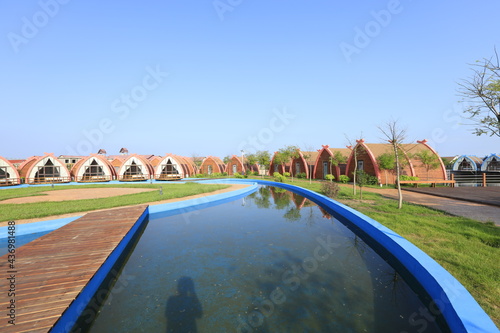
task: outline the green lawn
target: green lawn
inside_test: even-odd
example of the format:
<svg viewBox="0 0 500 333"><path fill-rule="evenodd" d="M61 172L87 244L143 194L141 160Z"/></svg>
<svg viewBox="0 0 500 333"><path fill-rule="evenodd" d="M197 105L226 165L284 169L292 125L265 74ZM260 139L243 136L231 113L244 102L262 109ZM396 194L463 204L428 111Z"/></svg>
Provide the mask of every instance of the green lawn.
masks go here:
<svg viewBox="0 0 500 333"><path fill-rule="evenodd" d="M79 185L57 186L53 188L50 186L4 189L0 190L0 202L7 199L39 195L45 195L40 192L68 189L98 188L101 187L158 189L158 191L150 191L141 193L124 195L106 198L51 202L30 203L20 204L0 204L0 221L18 220L23 219L35 218L101 209L132 205L169 199L178 198L204 193L210 192L229 187L228 185L201 184L193 183L177 184L169 183L167 184L125 184ZM163 196L159 193L160 185L163 189Z"/></svg>

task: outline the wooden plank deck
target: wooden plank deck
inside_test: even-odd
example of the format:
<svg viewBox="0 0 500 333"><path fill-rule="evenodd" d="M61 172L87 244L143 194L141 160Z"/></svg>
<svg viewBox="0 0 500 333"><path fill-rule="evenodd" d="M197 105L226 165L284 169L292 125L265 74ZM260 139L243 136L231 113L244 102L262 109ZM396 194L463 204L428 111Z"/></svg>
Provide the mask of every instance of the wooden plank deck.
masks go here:
<svg viewBox="0 0 500 333"><path fill-rule="evenodd" d="M90 213L26 245L16 249L15 274L15 325L9 324L8 309L11 297L7 295L11 284L8 280L10 268L7 255L0 257L0 314L0 332L47 332L84 287L147 208L147 204L136 206Z"/></svg>

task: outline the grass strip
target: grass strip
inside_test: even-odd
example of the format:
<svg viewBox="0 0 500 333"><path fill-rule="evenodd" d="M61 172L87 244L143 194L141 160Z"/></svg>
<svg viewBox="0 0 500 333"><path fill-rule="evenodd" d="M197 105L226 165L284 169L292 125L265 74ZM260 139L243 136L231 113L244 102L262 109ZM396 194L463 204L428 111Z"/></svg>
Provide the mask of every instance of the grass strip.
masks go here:
<svg viewBox="0 0 500 333"><path fill-rule="evenodd" d="M50 186L21 188L17 189L0 190L0 200L38 195L44 195L39 192L63 190L69 189L100 188L134 188L157 189L159 191L151 191L140 193L117 196L105 198L48 202L29 203L19 204L0 204L0 221L4 221L37 218L49 216L111 208L159 201L178 198L211 192L229 187L229 185L215 184L200 184L196 183L174 184L140 184L94 185L56 186L52 189ZM160 186L162 186L163 195L160 195Z"/></svg>

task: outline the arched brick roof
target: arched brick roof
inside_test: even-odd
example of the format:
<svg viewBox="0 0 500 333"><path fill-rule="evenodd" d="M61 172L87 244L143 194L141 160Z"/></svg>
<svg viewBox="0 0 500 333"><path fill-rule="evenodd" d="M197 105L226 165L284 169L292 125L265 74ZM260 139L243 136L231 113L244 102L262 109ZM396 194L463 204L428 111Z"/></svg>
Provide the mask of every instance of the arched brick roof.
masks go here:
<svg viewBox="0 0 500 333"><path fill-rule="evenodd" d="M213 168L212 172L215 173L221 173L225 172L225 166L223 162L220 158L212 156L208 156L203 160L201 165L200 168L202 173L208 173L208 165L211 165Z"/></svg>

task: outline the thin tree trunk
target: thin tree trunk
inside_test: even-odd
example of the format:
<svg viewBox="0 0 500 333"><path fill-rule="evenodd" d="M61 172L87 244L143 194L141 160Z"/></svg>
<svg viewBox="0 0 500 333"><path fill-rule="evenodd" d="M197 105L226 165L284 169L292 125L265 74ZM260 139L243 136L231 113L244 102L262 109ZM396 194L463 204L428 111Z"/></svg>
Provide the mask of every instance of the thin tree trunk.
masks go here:
<svg viewBox="0 0 500 333"><path fill-rule="evenodd" d="M398 209L401 209L402 207L402 193L400 181L400 168L399 159L398 148L396 144L393 144L394 149L395 153L396 163L396 180L398 192Z"/></svg>
<svg viewBox="0 0 500 333"><path fill-rule="evenodd" d="M357 154L355 150L354 155L354 160L355 162L353 176L353 195L356 195L356 182L357 164Z"/></svg>

